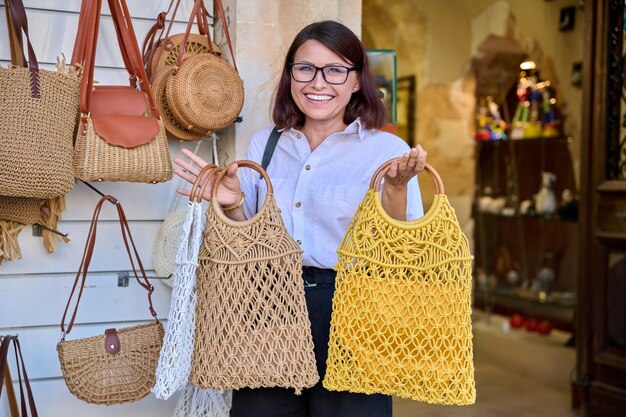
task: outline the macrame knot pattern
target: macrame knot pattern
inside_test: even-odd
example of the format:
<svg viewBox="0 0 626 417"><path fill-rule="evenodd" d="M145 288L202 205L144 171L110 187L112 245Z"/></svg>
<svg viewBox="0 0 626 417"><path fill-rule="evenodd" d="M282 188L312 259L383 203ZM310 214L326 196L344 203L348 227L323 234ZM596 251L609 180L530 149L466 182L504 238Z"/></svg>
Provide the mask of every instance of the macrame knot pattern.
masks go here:
<svg viewBox="0 0 626 417"><path fill-rule="evenodd" d="M471 323L471 256L467 239L462 232L455 214L445 195L436 194L431 208L424 217L413 222L396 221L384 213L378 192L371 188L361 203L338 251L336 289L333 304L327 371L323 384L328 389L368 393L383 393L431 403L463 405L475 403L475 394Z"/></svg>
<svg viewBox="0 0 626 417"><path fill-rule="evenodd" d="M191 383L199 388L230 389L268 387L295 388L297 394L304 388L313 386L319 379L315 364L313 345L302 280L301 250L287 232L272 194L268 193L264 204L254 218L243 222L230 221L213 205L209 205L206 215L206 229L204 243L200 250L198 276L198 301L196 313L196 337L191 376Z"/></svg>

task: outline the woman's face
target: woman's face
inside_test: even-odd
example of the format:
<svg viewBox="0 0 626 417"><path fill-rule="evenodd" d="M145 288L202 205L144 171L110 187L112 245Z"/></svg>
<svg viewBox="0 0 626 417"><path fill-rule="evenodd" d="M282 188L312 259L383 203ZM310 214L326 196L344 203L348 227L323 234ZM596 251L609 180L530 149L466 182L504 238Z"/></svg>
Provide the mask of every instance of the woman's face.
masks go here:
<svg viewBox="0 0 626 417"><path fill-rule="evenodd" d="M299 82L291 78L291 94L297 106L305 114L305 123L313 121L320 122L343 124L343 118L346 107L353 93L359 89L358 72L354 71L349 72L345 83L339 85L328 83L324 78L321 70L318 70L314 79L308 82ZM316 40L308 40L297 50L293 60L295 64L310 64L311 67L304 67L303 72L317 71L312 67L341 66L351 68L353 64L345 60ZM331 77L336 77L339 70L330 69L327 78L332 81ZM296 67L291 69L295 71Z"/></svg>

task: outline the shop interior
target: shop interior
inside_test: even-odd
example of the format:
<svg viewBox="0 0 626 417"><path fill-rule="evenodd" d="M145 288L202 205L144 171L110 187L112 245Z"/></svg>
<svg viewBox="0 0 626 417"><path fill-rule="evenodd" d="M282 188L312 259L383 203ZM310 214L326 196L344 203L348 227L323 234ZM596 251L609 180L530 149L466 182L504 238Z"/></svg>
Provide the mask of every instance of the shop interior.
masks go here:
<svg viewBox="0 0 626 417"><path fill-rule="evenodd" d="M472 255L472 318L477 404L463 407L432 405L394 397L394 417L431 416L529 417L622 416L626 401L626 90L624 81L626 49L626 3L622 0L337 0L278 2L270 7L262 1L224 0L246 95L241 117L231 126L197 143L169 140L173 158L185 147L222 166L244 155L248 136L266 123L278 65L296 29L316 18L334 18L360 32L389 115L385 129L405 139L410 146L422 145L445 183L447 196L470 243ZM159 317L167 316L172 285L151 260L152 245L165 218L187 204L174 193L179 184L172 180L167 184L78 183L69 195L59 230L69 235L77 245L60 244L53 254L43 253L40 228L27 226L20 235L21 259L0 261L0 334L19 333L37 400L58 415L105 417L109 415L172 416L177 396L163 403L151 395L136 403L100 408L77 402L66 390L53 346L59 338L59 320L81 255L97 193L113 194L124 202L133 232L145 243L138 248L155 283L154 307ZM145 322L145 308L127 302L144 296L143 290L130 281L123 247L103 238L102 257L93 259L94 282L87 292L78 331L86 334L112 324ZM46 44L52 38L70 52L81 2L24 0L43 66L55 67L57 48ZM101 47L97 69L101 81L125 81L124 63L112 48ZM157 5L149 10L129 0L140 43L156 16ZM436 189L426 176L419 180L425 209L431 204ZM105 213L101 235L118 230L113 209ZM109 298L115 306L104 320L96 301ZM184 32L189 6L173 25L174 31ZM11 63L8 45L0 45L0 65ZM115 33L110 25L101 42L116 45ZM44 28L61 23L73 29L52 34ZM213 40L226 52L226 40L218 29ZM280 48L259 48L258 41L279 43ZM9 408L2 398L0 415ZM170 1L160 0L158 7L165 8ZM275 26L272 19L286 23Z"/></svg>

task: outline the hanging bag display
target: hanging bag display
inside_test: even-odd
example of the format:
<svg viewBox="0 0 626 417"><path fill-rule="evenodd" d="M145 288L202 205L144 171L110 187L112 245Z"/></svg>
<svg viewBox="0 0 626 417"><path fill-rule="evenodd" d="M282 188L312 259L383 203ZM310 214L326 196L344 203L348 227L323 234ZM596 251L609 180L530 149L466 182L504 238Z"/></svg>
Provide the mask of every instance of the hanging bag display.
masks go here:
<svg viewBox="0 0 626 417"><path fill-rule="evenodd" d="M214 8L218 14L224 30L233 62L232 66L218 51L198 54L184 59L187 44L186 40L190 33L191 25L190 21L183 39L174 69L166 82L166 100L173 115L183 128L195 133L204 134L223 129L235 122L243 106L244 96L243 84L238 74L224 10L221 0L214 0ZM192 16L196 14L201 6L203 0L196 0Z"/></svg>
<svg viewBox="0 0 626 417"><path fill-rule="evenodd" d="M0 265L4 259L11 261L22 257L17 236L26 225L38 224L43 226L42 234L44 247L47 253L51 253L56 248L58 240L68 242L67 237L55 231L62 212L65 210L65 200L64 195L46 199L30 197L0 196ZM12 68L26 67L25 59L21 46L22 42L21 33L16 32L11 12L8 1L5 5L6 22L9 34L11 59ZM64 61L60 60L57 66L60 74L66 74ZM76 90L75 104L78 105L78 91ZM79 78L74 75L70 76L75 78L78 86ZM71 154L71 148L67 148ZM24 194L23 191L16 194Z"/></svg>
<svg viewBox="0 0 626 417"><path fill-rule="evenodd" d="M471 322L471 256L468 242L444 193L443 183L434 169L427 165L426 170L435 183L437 193L430 209L422 218L412 221L396 221L384 211L380 199L381 182L391 165L392 160L380 166L372 178L369 189L355 214L338 251L336 290L334 297L326 375L323 384L328 390L388 394L430 403L463 405L475 403L475 393Z"/></svg>
<svg viewBox="0 0 626 417"><path fill-rule="evenodd" d="M196 180L191 189L186 217L182 227L182 232L173 273L173 286L168 320L165 327L165 335L156 372L156 383L152 390L156 397L165 400L188 384L194 345L195 319L195 310L197 303L196 276L196 270L198 262L198 255L204 231L204 220L202 214L202 194L209 179L220 170L215 164L205 165L198 175ZM205 183L201 188L200 181Z"/></svg>
<svg viewBox="0 0 626 417"><path fill-rule="evenodd" d="M70 191L74 184L74 172L72 163L73 147L72 143L78 112L78 99L80 79L76 72L64 73L40 69L29 35L27 18L22 0L6 0L4 8L10 8L9 37L13 51L21 58L12 60L13 65L8 68L0 68L0 90L5 99L0 102L0 172L0 196L40 198L51 198L63 195ZM25 39L28 53L27 67L16 66L24 62L22 33Z"/></svg>
<svg viewBox="0 0 626 417"><path fill-rule="evenodd" d="M17 336L8 335L0 338L0 398L1 400L3 389L3 385L6 381L8 398L11 417L29 417L38 417L38 414L33 394L27 373L21 349L21 346ZM15 352L16 364L20 396L20 406L19 410L16 400L8 365L8 357L11 344L13 344Z"/></svg>
<svg viewBox="0 0 626 417"><path fill-rule="evenodd" d="M275 201L270 180L265 171L253 161L237 161L239 168L252 168L262 175L268 189L265 201L254 217L244 221L234 221L226 217L217 201L216 195L219 185L227 170L223 169L213 184L211 201L206 214L206 228L203 245L200 250L197 282L198 292L195 340L191 377L191 383L199 388L230 389L268 387L295 388L296 393L315 384L319 379L315 362L310 324L307 312L302 277L301 250L298 245L288 234Z"/></svg>
<svg viewBox="0 0 626 417"><path fill-rule="evenodd" d="M121 181L150 183L167 181L173 177L172 163L163 124L160 119L140 54L132 23L125 0L108 0L125 66L130 75L130 86L94 86L94 69L102 0L83 0L72 63L84 67L84 75L81 85L80 105L81 117L75 145L74 167L77 177L85 181Z"/></svg>
<svg viewBox="0 0 626 417"><path fill-rule="evenodd" d="M164 333L162 324L158 320L152 304L152 293L154 289L148 280L130 231L126 217L120 202L113 197L107 195L102 198L96 206L87 238L84 253L61 322L62 339L57 346L58 354L64 379L70 391L78 398L89 403L110 405L138 400L146 396L154 384L156 367ZM91 260L94 252L98 219L102 207L107 201L116 205L124 243L134 275L139 285L148 292L149 311L156 321L146 324L117 329L107 329L103 335L68 341L64 340L73 328ZM65 323L75 292L77 294L74 308L67 328ZM141 274L140 278L135 265L135 260Z"/></svg>

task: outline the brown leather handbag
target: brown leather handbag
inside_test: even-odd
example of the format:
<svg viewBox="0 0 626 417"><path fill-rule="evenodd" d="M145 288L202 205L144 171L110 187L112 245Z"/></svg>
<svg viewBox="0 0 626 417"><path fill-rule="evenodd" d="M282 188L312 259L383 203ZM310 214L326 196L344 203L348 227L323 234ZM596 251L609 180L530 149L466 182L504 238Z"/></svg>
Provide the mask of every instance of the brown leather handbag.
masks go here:
<svg viewBox="0 0 626 417"><path fill-rule="evenodd" d="M120 202L112 196L107 195L102 198L95 208L82 259L61 322L62 337L57 346L58 354L64 379L70 391L78 398L89 403L109 405L135 401L146 396L154 384L156 368L164 334L163 326L158 320L152 304L152 295L154 288L149 282L132 237L126 217ZM65 339L74 326L80 300L84 287L96 240L97 221L102 208L107 201L115 204L120 222L124 244L126 248L136 280L148 293L149 310L155 321L150 323L118 329L107 329L103 335L67 341ZM74 295L77 294L75 305L68 326L64 324ZM133 255L141 275L136 271Z"/></svg>
<svg viewBox="0 0 626 417"><path fill-rule="evenodd" d="M75 66L83 66L84 75L81 83L80 98L81 119L75 143L74 166L76 177L86 181L164 182L173 177L172 163L163 124L159 116L140 54L130 15L125 0L108 0L125 66L130 76L130 86L93 86L96 49L100 19L102 0L83 0L72 61Z"/></svg>

